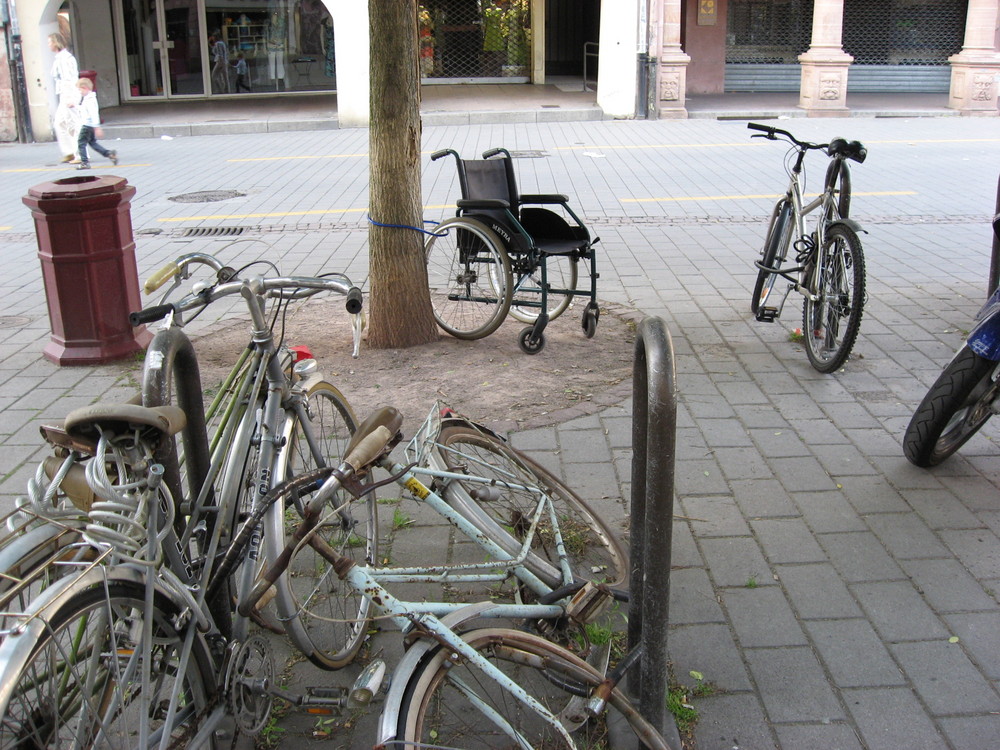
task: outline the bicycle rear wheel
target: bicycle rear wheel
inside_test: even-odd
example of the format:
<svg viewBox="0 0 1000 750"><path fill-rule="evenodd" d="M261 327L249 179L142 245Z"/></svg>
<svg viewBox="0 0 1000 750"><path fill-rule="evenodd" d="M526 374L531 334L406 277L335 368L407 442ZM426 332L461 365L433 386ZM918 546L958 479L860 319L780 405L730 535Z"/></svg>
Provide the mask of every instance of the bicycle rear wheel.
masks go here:
<svg viewBox="0 0 1000 750"><path fill-rule="evenodd" d="M834 224L827 229L824 245L820 250L820 266L815 301L806 295L803 308L803 335L810 364L820 372L829 373L838 369L847 361L858 334L863 310L865 291L865 266L861 243L855 232L844 224Z"/></svg>
<svg viewBox="0 0 1000 750"><path fill-rule="evenodd" d="M532 748L569 748L565 735L479 669L444 647L438 647L412 677L400 709L397 738L400 750L429 747L466 748L511 748L520 746L507 732L517 732ZM608 731L604 717L589 719L579 702L605 678L597 670L568 651L535 635L513 630L494 628L470 631L462 638L558 719L577 747L605 747ZM668 750L667 742L644 720L621 692L615 689L610 700L611 712L623 716L629 739L619 744L623 747ZM498 722L506 722L508 726L502 729Z"/></svg>
<svg viewBox="0 0 1000 750"><path fill-rule="evenodd" d="M787 256L791 244L794 227L791 202L784 198L775 209L774 219L769 230L762 253L761 264L770 269L779 269ZM751 311L756 315L760 308L764 307L779 276L773 272L759 269L751 301Z"/></svg>
<svg viewBox="0 0 1000 750"><path fill-rule="evenodd" d="M538 493L522 488L538 488L550 498L556 518L555 525L546 509L543 513L525 566L552 588L566 584L560 569L560 557L555 533L558 528L574 580L604 581L613 586L621 584L626 578L628 570L627 555L617 537L598 515L568 487L539 465L498 438L469 426L444 427L436 442L436 450L442 463L450 470L490 480L491 486L479 482L455 480L446 487L443 495L447 501L510 554L515 554L521 547L539 499Z"/></svg>
<svg viewBox="0 0 1000 750"><path fill-rule="evenodd" d="M364 642L371 605L369 601L339 580L328 563L313 547L306 545L297 551L278 585L278 603L286 628L298 647L316 665L325 669L337 669L351 662ZM309 496L330 473L317 473L316 469L337 467L344 456L344 451L358 425L353 410L337 388L326 382L316 382L307 393L307 425L297 416L293 418L280 479L285 480L316 476L316 481L302 481L288 486L277 501L284 523L281 539L283 544L298 525ZM330 511L316 531L326 544L361 565L374 563L377 552L377 517L374 496L368 496L352 502L347 492L340 492L331 502Z"/></svg>
<svg viewBox="0 0 1000 750"><path fill-rule="evenodd" d="M510 260L499 238L481 222L465 217L455 217L440 223L425 245L428 281L435 320L442 329L457 338L470 340L484 337L495 331L502 323L510 307L512 295L512 284Z"/></svg>
<svg viewBox="0 0 1000 750"><path fill-rule="evenodd" d="M139 748L139 727L143 725L151 735L166 730L178 743L191 736L213 700L215 685L211 662L203 640L196 636L191 653L182 670L180 657L185 635L173 626L179 610L167 597L157 594L153 603L152 640L148 642L141 637L144 619L144 586L137 582L111 579L68 595L54 612L39 611L46 625L8 637L0 651L2 695L0 699L0 748ZM170 699L177 694L177 713L170 728L164 726ZM151 670L147 693L142 688L141 677L144 666ZM159 746L159 739L148 741L148 748ZM35 639L31 644L18 641L23 638Z"/></svg>

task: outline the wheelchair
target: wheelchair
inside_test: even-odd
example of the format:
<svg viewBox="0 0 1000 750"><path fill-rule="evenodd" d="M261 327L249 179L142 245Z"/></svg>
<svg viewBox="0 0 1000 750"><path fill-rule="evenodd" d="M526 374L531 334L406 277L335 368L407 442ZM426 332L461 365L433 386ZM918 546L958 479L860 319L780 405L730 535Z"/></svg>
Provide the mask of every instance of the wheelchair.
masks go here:
<svg viewBox="0 0 1000 750"><path fill-rule="evenodd" d="M488 336L500 326L507 314L528 325L519 334L518 344L524 353L535 354L543 349L545 325L566 311L575 295L589 296L582 318L582 327L587 339L595 335L599 317L594 245L598 243L568 205L566 196L557 194L519 195L510 153L502 147L484 151L482 160L464 160L451 148L432 153L432 161L451 155L456 161L462 197L457 203L456 215L440 223L424 245L434 317L441 328L457 338L471 340ZM581 260L589 274L589 288L577 289Z"/></svg>

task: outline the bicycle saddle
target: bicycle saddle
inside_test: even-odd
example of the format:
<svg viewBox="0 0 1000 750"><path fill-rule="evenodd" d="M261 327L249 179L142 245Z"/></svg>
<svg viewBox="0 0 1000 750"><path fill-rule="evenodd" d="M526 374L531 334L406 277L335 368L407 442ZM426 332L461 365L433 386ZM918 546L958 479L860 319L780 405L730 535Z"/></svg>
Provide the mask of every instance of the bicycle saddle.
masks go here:
<svg viewBox="0 0 1000 750"><path fill-rule="evenodd" d="M71 411L64 420L63 427L67 434L75 438L86 440L97 440L100 433L98 428L119 434L136 429L140 431L141 437L155 443L163 436L170 437L181 431L186 426L186 416L183 410L175 406L145 407L133 404L96 404Z"/></svg>
<svg viewBox="0 0 1000 750"><path fill-rule="evenodd" d="M829 155L839 155L862 164L865 160L867 155L867 150L863 144L857 140L849 141L843 138L833 138L829 144L827 150Z"/></svg>

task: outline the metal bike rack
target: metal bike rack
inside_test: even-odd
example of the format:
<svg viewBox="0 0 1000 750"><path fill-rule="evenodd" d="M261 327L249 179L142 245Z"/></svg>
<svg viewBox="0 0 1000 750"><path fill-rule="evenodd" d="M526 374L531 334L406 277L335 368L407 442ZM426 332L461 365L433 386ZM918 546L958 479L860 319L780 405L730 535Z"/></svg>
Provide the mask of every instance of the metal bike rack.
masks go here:
<svg viewBox="0 0 1000 750"><path fill-rule="evenodd" d="M209 473L210 463L209 447L199 367L193 346L184 332L176 328L171 328L159 332L150 345L143 374L142 405L149 407L171 404L171 387L176 388L177 404L186 414L186 424L181 434L188 469L187 482L191 498L197 497ZM154 456L165 468L167 485L176 494L180 489L180 476L177 455L172 441L162 441Z"/></svg>
<svg viewBox="0 0 1000 750"><path fill-rule="evenodd" d="M671 339L663 319L648 316L640 323L635 348L633 384L632 468L630 576L631 599L629 608L628 637L629 650L641 645L640 670L630 672L627 687L631 696L639 696L640 713L665 737L676 733L676 725L667 726L667 638L674 487L674 469L676 434L676 396L674 359Z"/></svg>

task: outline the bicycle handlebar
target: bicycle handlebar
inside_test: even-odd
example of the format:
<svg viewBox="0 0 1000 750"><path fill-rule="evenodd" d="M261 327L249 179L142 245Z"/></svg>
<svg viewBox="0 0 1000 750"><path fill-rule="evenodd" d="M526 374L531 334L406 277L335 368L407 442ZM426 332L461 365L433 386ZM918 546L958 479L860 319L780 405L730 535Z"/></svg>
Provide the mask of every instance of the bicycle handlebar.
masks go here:
<svg viewBox="0 0 1000 750"><path fill-rule="evenodd" d="M170 280L186 273L189 266L193 264L202 264L207 265L217 272L221 271L224 267L222 263L212 256L204 253L191 253L179 257L153 273L146 281L144 285L144 290L147 295L153 293Z"/></svg>
<svg viewBox="0 0 1000 750"><path fill-rule="evenodd" d="M785 138L798 147L802 149L825 149L829 144L823 144L801 141L795 137L788 131L770 126L752 122L747 124L747 128L753 130L761 131L763 135L750 137L764 137L770 140L776 140L779 136Z"/></svg>

